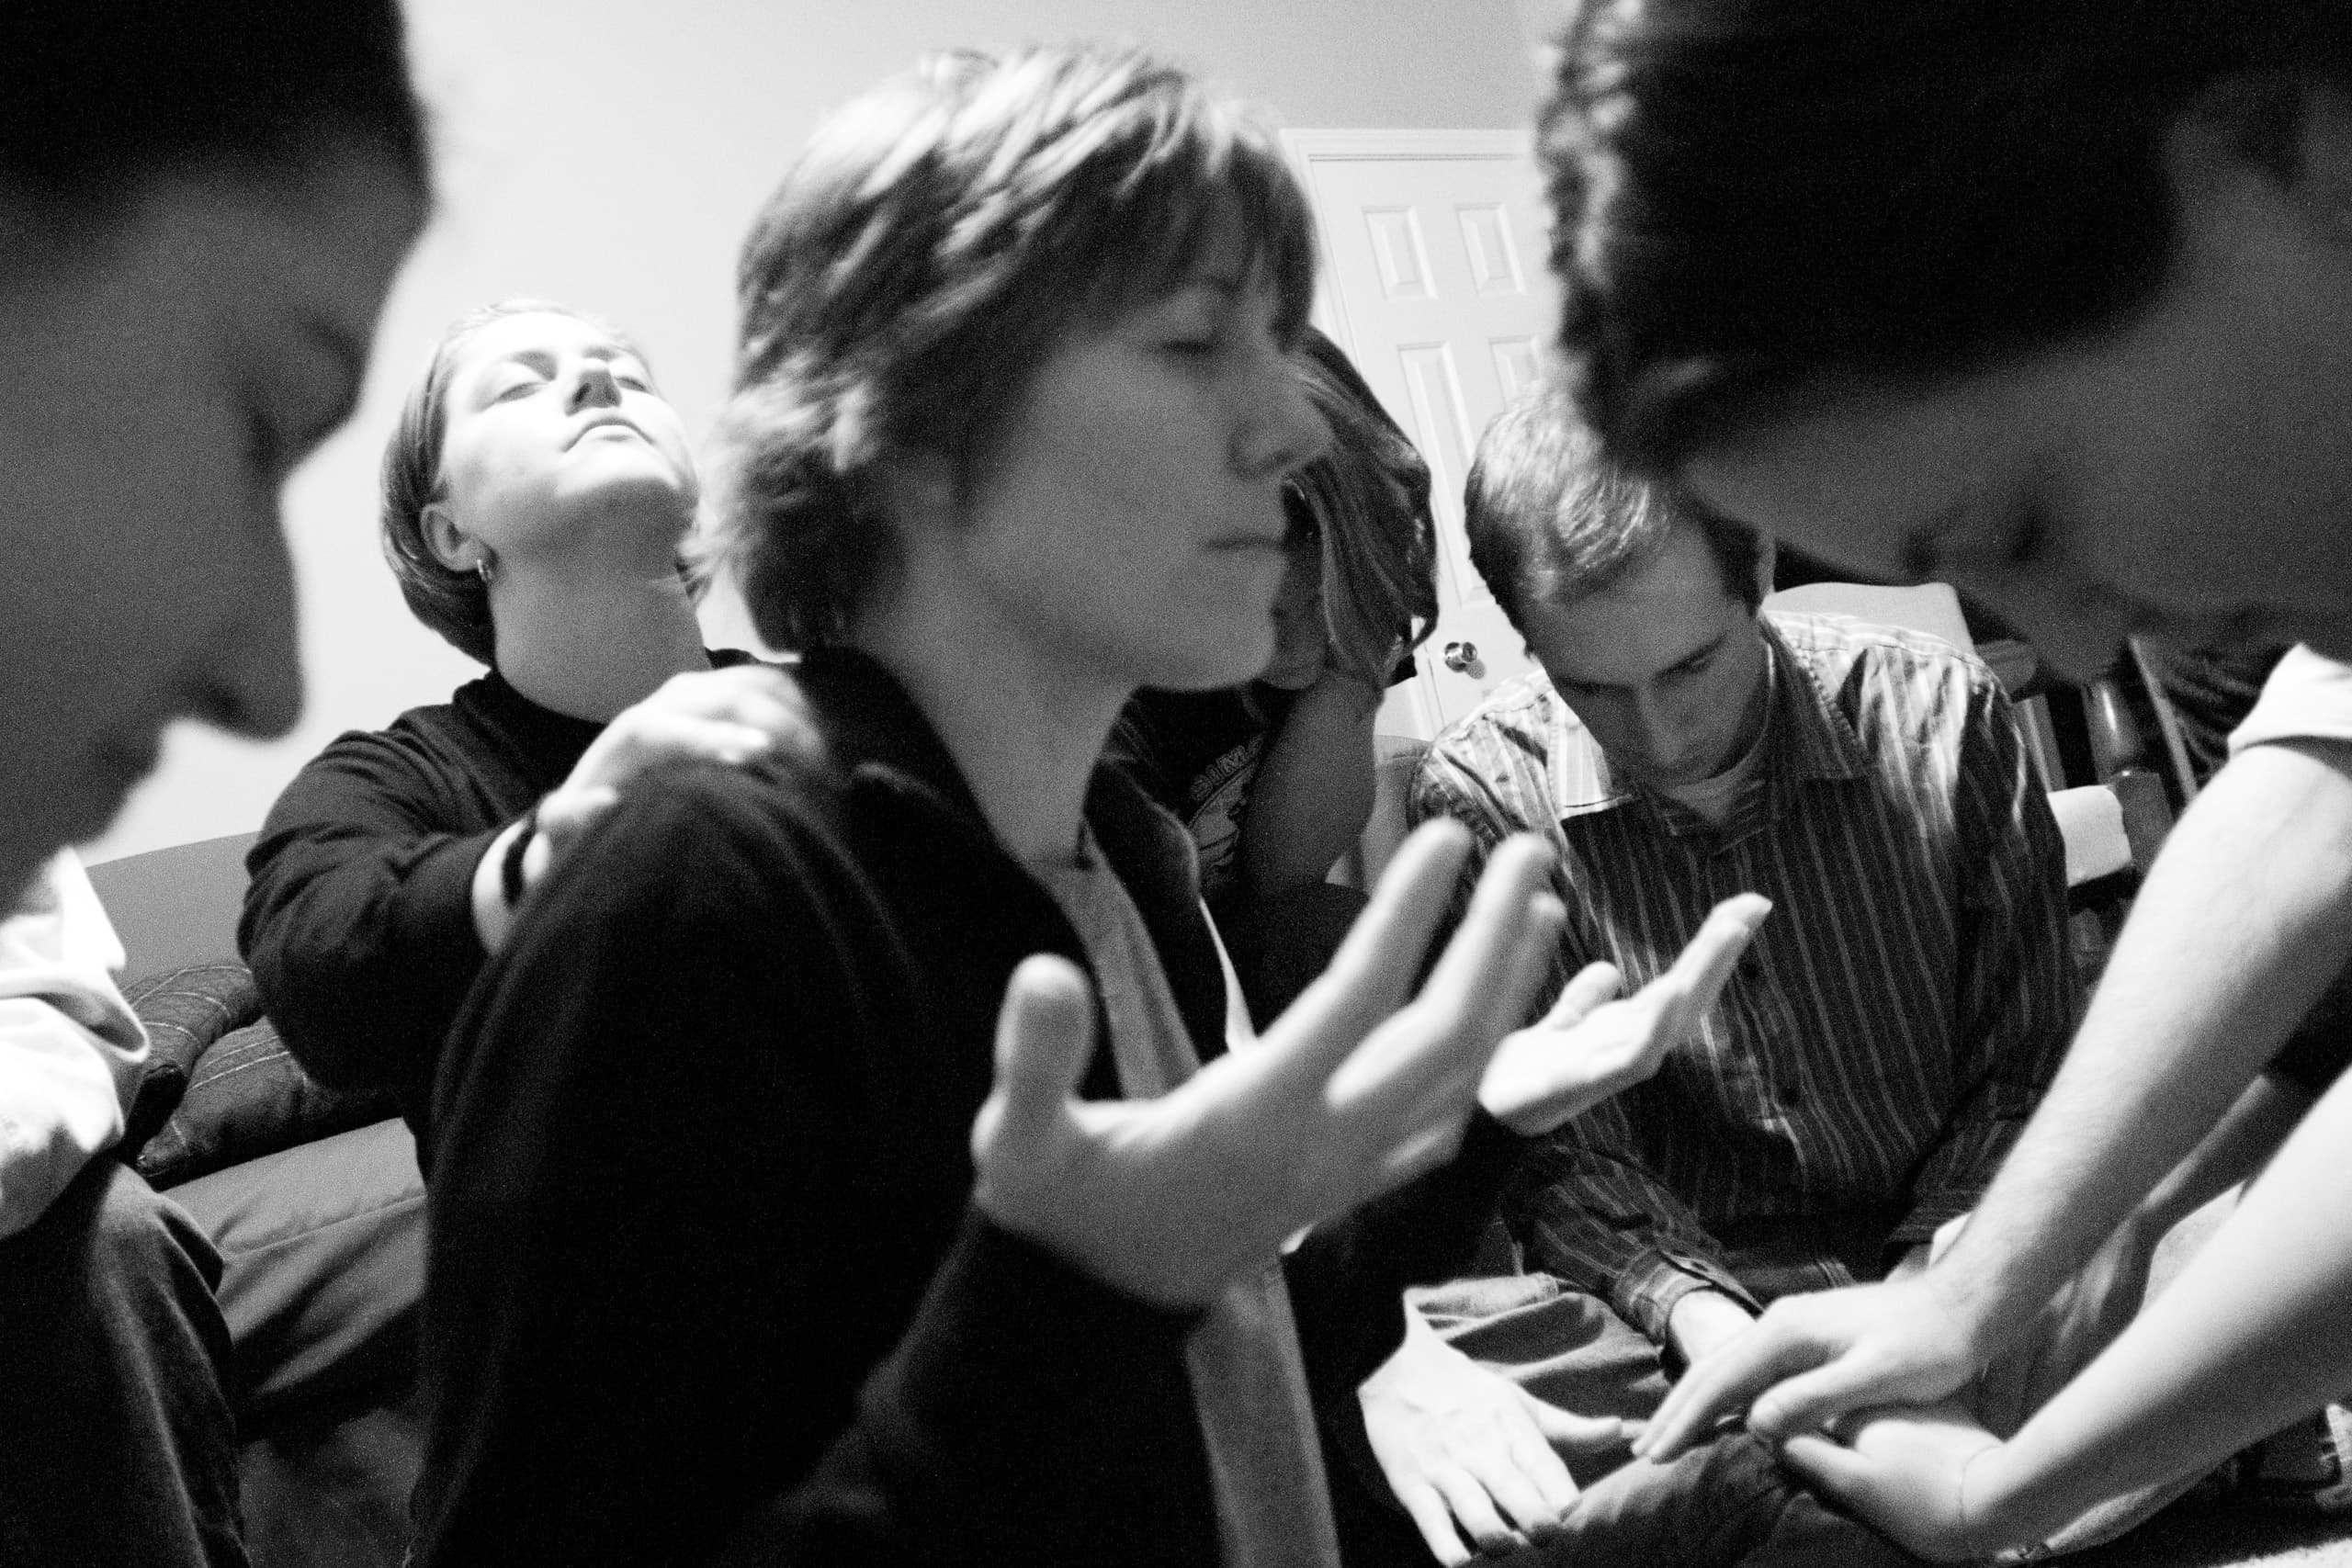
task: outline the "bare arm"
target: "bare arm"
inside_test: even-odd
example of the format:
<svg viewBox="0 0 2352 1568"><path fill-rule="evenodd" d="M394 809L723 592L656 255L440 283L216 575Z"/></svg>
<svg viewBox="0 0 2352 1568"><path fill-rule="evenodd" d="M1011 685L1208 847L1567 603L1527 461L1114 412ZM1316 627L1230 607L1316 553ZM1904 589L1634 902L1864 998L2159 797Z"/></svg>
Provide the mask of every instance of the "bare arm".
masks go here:
<svg viewBox="0 0 2352 1568"><path fill-rule="evenodd" d="M2352 1132L2352 1083L2340 1083L2312 1110L2206 1247L2112 1346L2004 1444L1948 1413L1896 1412L1860 1429L1850 1450L1808 1435L1790 1441L1789 1460L1838 1499L1924 1555L1960 1559L2043 1538L2104 1498L2198 1472L2352 1385L2352 1343L2339 1330L2352 1296L2352 1184L2343 1179L2342 1151Z"/></svg>
<svg viewBox="0 0 2352 1568"><path fill-rule="evenodd" d="M2147 880L2071 1052L2043 1105L1946 1260L1931 1271L1988 1350L2036 1307L2231 1108L2352 952L2352 758L2342 749L2267 745L2233 760L2186 814Z"/></svg>
<svg viewBox="0 0 2352 1568"><path fill-rule="evenodd" d="M1281 725L1271 737L1250 793L1242 829L1241 867L1245 895L1251 907L1297 886L1320 881L1362 835L1374 800L1374 721L1381 694L1354 678L1328 668L1314 684L1297 694Z"/></svg>

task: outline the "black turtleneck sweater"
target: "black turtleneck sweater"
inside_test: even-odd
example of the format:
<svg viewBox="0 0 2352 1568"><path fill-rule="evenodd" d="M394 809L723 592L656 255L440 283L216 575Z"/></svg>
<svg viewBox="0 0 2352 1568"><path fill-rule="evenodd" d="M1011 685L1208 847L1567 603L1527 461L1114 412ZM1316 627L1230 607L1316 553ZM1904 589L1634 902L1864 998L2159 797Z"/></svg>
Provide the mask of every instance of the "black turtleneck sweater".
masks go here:
<svg viewBox="0 0 2352 1568"><path fill-rule="evenodd" d="M472 919L471 886L477 864L495 836L562 783L605 726L547 709L522 695L494 671L458 689L449 703L410 709L383 731L344 733L304 767L278 798L247 857L249 883L239 930L239 949L254 974L266 1011L291 1053L319 1081L341 1088L390 1088L398 1094L424 1156L430 1146L424 1120L439 1047L486 958ZM713 650L714 668L753 661L740 650Z"/></svg>

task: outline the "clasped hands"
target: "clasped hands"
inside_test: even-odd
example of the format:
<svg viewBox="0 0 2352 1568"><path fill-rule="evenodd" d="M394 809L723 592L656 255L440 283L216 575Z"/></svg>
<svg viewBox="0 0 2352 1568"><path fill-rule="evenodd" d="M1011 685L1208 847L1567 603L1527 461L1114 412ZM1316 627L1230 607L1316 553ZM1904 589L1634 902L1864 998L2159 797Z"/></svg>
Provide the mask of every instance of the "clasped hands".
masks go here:
<svg viewBox="0 0 2352 1568"><path fill-rule="evenodd" d="M1724 1417L1746 1409L1748 1428L1780 1446L1789 1466L1828 1498L1925 1559L1962 1562L2009 1544L2022 1533L2004 1479L2009 1452L1998 1434L2013 1429L2128 1324L2145 1292L2154 1235L2128 1222L2064 1284L2041 1314L2004 1325L1953 1292L1933 1266L1878 1283L1777 1301L1750 1330L1694 1362L1634 1444L1637 1454L1666 1461L1703 1438Z"/></svg>

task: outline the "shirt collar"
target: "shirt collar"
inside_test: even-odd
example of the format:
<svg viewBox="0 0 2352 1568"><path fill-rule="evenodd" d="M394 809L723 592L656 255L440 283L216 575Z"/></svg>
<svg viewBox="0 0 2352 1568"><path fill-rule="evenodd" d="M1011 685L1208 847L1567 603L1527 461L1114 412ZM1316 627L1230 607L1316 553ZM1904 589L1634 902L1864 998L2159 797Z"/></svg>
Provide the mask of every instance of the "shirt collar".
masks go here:
<svg viewBox="0 0 2352 1568"><path fill-rule="evenodd" d="M1763 614L1758 619L1767 655L1768 712L1762 776L1801 780L1856 778L1866 773L1870 761L1861 741L1809 661L1796 655L1773 615ZM1544 697L1552 706L1553 744L1548 747L1548 786L1561 819L1602 811L1648 797L1668 820L1704 826L1697 815L1663 797L1650 797L1613 777L1602 750L1548 682Z"/></svg>

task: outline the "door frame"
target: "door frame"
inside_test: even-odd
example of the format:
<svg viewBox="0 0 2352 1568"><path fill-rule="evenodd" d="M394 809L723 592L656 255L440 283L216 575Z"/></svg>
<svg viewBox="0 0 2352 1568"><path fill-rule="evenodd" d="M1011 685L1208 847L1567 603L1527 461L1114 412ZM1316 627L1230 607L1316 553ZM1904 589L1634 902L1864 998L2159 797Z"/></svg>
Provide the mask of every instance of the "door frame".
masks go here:
<svg viewBox="0 0 2352 1568"><path fill-rule="evenodd" d="M1344 302L1333 284L1336 269L1322 226L1323 212L1316 203L1315 166L1319 164L1412 159L1432 161L1533 158L1535 137L1532 129L1283 129L1277 136L1315 215L1317 268L1310 320L1354 359L1359 352ZM1445 727L1441 703L1427 670L1419 669L1411 681L1385 694L1377 726L1384 732L1431 739Z"/></svg>

